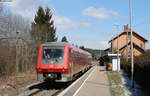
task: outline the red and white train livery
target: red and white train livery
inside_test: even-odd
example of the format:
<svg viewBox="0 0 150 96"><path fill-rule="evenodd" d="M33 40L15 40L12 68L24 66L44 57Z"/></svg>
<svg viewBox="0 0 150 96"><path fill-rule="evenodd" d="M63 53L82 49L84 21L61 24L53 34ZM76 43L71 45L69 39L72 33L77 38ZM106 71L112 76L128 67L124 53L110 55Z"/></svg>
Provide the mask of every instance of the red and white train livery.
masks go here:
<svg viewBox="0 0 150 96"><path fill-rule="evenodd" d="M52 80L58 82L67 82L73 80L79 73L83 72L91 67L91 64L92 58L91 54L76 47L68 43L60 42L46 42L48 43L41 44L38 51L38 58L36 66L37 76L37 77L39 81L43 81L49 79L47 80Z"/></svg>

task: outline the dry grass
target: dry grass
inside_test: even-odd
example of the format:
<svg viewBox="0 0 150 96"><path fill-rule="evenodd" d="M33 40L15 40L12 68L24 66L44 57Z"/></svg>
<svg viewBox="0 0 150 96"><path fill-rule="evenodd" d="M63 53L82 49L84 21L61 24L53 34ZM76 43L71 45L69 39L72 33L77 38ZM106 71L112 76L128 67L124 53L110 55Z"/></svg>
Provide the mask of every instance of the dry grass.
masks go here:
<svg viewBox="0 0 150 96"><path fill-rule="evenodd" d="M0 96L6 95L7 96L16 96L16 95L24 90L25 90L24 87L33 83L37 82L36 78L36 74L34 72L32 73L21 73L16 76L15 75L13 76L1 77L0 80Z"/></svg>
<svg viewBox="0 0 150 96"><path fill-rule="evenodd" d="M107 74L109 81L111 85L111 89L112 93L113 96L126 96L124 94L124 90L122 86L121 87L122 83L121 76L119 73L120 72L112 71L108 71Z"/></svg>

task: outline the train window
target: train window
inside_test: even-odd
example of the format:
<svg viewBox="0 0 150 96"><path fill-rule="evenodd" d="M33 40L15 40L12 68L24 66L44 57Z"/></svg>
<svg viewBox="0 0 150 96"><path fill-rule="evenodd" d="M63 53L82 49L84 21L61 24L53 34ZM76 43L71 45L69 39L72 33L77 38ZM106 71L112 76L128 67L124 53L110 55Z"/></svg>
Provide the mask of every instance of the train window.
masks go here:
<svg viewBox="0 0 150 96"><path fill-rule="evenodd" d="M59 48L54 49L56 48L44 48L43 50L42 63L45 64L61 64L63 62L63 58L64 50Z"/></svg>

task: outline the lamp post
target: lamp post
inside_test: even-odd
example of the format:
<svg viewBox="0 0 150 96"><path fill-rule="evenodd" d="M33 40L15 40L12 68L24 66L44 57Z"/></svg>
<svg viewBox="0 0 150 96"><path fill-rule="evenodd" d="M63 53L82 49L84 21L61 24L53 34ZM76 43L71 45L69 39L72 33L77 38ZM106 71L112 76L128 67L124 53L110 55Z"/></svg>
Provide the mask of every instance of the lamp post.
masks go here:
<svg viewBox="0 0 150 96"><path fill-rule="evenodd" d="M17 46L18 40L18 36L19 32L17 30L16 35L16 74L17 74L19 70L18 65L18 44Z"/></svg>
<svg viewBox="0 0 150 96"><path fill-rule="evenodd" d="M132 0L129 0L129 19L130 27L131 33L130 31L131 35L130 37L131 41L130 39L131 43L131 86L134 87L134 64L133 51L133 34L132 30L133 32L132 27Z"/></svg>

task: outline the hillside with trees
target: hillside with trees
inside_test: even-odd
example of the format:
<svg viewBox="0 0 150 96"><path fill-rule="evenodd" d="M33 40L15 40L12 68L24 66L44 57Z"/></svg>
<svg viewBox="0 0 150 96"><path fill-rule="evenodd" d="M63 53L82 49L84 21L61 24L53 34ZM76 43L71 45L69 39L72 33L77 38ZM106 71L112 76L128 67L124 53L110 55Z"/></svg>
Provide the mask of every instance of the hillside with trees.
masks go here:
<svg viewBox="0 0 150 96"><path fill-rule="evenodd" d="M68 42L68 41L66 36L63 36L61 42Z"/></svg>
<svg viewBox="0 0 150 96"><path fill-rule="evenodd" d="M98 60L99 56L100 58L101 53L103 50L94 49L88 48L83 47L85 46L80 46L80 49L84 50L92 54L92 56L94 60Z"/></svg>

